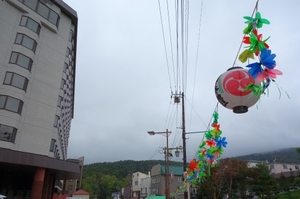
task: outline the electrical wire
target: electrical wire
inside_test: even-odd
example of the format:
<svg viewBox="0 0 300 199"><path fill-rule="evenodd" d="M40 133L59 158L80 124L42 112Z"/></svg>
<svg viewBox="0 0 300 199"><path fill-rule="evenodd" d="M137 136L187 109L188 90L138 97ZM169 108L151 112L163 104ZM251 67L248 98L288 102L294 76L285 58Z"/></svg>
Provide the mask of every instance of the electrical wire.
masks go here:
<svg viewBox="0 0 300 199"><path fill-rule="evenodd" d="M199 51L200 41L202 18L203 2L203 0L201 2L200 10L200 14L198 28L198 37L197 41L196 58L195 65L194 76L193 87L192 96L191 107L190 122L189 126L191 126L192 116L192 111L194 102L194 98L196 83L196 79L198 63Z"/></svg>
<svg viewBox="0 0 300 199"><path fill-rule="evenodd" d="M164 47L165 51L166 61L168 72L169 81L170 85L171 93L172 91L172 86L171 81L170 70L169 65L167 52L166 41L164 32L164 28L163 23L161 9L160 0L158 0L158 4L159 8L160 18L162 30L163 39Z"/></svg>

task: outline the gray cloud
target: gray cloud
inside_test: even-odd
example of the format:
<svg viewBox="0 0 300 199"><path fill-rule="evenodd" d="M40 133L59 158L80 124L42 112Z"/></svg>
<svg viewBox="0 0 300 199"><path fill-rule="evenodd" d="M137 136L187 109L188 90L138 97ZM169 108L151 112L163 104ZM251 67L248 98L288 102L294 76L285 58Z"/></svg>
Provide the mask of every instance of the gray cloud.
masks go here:
<svg viewBox="0 0 300 199"><path fill-rule="evenodd" d="M170 147L180 146L181 106L176 107L170 99L170 85L163 42L157 1L143 1L137 0L121 1L64 0L78 12L79 20L75 107L75 117L72 122L68 153L69 158L85 156L86 163L132 159L136 160L155 159L162 159L159 148L165 146L164 136L151 136L146 133L150 130L163 131L167 128L173 132L170 137ZM272 84L269 90L269 96L264 96L256 107L252 107L247 114L238 115L219 105L220 122L222 131L228 142L224 156L233 156L280 148L297 146L299 121L299 77L300 71L297 61L300 49L300 40L298 23L300 4L297 0L290 0L289 2L266 0L260 2L259 7L262 16L270 20L271 24L263 27L260 31L265 37L271 36L268 42L272 51L276 54L277 68L283 71L283 76L278 77L277 84L290 94L290 100L281 89L281 97L276 85ZM189 26L189 51L186 90L186 131L206 130L217 102L214 93L214 83L218 76L232 66L242 38L242 31L245 26L243 16L251 14L256 1L213 1L203 1L199 55L196 54L201 1L190 1ZM193 157L202 138L201 134L188 135L187 145L188 159ZM172 35L175 39L174 24L174 5L169 1L172 23ZM172 90L175 90L174 86L170 52L168 53ZM163 19L167 22L165 2L161 6ZM167 48L170 49L169 34L166 33ZM169 25L163 23L166 31ZM198 59L197 70L194 69ZM181 158L173 159L181 162Z"/></svg>

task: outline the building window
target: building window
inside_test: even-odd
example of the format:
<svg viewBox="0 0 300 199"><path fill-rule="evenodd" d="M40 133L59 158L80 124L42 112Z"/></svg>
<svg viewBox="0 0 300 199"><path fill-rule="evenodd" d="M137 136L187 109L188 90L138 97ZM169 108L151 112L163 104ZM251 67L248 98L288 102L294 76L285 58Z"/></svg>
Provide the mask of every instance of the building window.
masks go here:
<svg viewBox="0 0 300 199"><path fill-rule="evenodd" d="M68 185L68 190L72 190L73 189L73 185Z"/></svg>
<svg viewBox="0 0 300 199"><path fill-rule="evenodd" d="M50 150L50 152L53 152L55 147L56 141L57 140L51 139Z"/></svg>
<svg viewBox="0 0 300 199"><path fill-rule="evenodd" d="M138 184L138 181L135 181L135 186L139 185Z"/></svg>
<svg viewBox="0 0 300 199"><path fill-rule="evenodd" d="M71 51L70 48L67 48L66 53L66 57L70 58L69 57Z"/></svg>
<svg viewBox="0 0 300 199"><path fill-rule="evenodd" d="M1 141L14 142L15 140L16 135L17 131L17 129L13 127L8 126L0 124L0 139Z"/></svg>
<svg viewBox="0 0 300 199"><path fill-rule="evenodd" d="M178 182L182 182L182 177L178 177Z"/></svg>
<svg viewBox="0 0 300 199"><path fill-rule="evenodd" d="M58 127L59 119L60 119L59 116L55 115L57 116L55 116L54 127Z"/></svg>
<svg viewBox="0 0 300 199"><path fill-rule="evenodd" d="M73 30L70 30L69 35L68 41L69 40L71 42L73 38Z"/></svg>
<svg viewBox="0 0 300 199"><path fill-rule="evenodd" d="M66 73L66 71L68 68L68 64L66 63L64 63L63 70L64 73Z"/></svg>
<svg viewBox="0 0 300 199"><path fill-rule="evenodd" d="M31 70L31 69L33 61L28 57L20 53L16 52L12 52L9 63L18 65L24 68L29 70L30 72Z"/></svg>
<svg viewBox="0 0 300 199"><path fill-rule="evenodd" d="M0 95L0 109L4 109L10 111L21 114L23 103L21 100L11 97L10 96Z"/></svg>
<svg viewBox="0 0 300 199"><path fill-rule="evenodd" d="M37 0L19 0L19 2L23 3L25 5L36 12L40 15L46 19L51 23L56 26L58 26L59 19L59 15L51 9L49 8L45 5Z"/></svg>
<svg viewBox="0 0 300 199"><path fill-rule="evenodd" d="M60 96L59 95L57 106L60 107L61 107L61 103L63 100L64 99Z"/></svg>
<svg viewBox="0 0 300 199"><path fill-rule="evenodd" d="M33 51L34 52L35 52L37 44L35 40L31 38L26 35L21 33L17 33L16 39L15 40L15 44L18 44L23 46Z"/></svg>
<svg viewBox="0 0 300 199"><path fill-rule="evenodd" d="M40 25L40 24L29 17L26 16L22 16L20 24L20 26L22 26L26 27L39 35L41 26Z"/></svg>
<svg viewBox="0 0 300 199"><path fill-rule="evenodd" d="M270 166L270 169L274 169L274 165L272 163Z"/></svg>
<svg viewBox="0 0 300 199"><path fill-rule="evenodd" d="M9 72L7 72L5 77L4 82L3 84L10 85L11 85L15 87L19 88L25 91L26 91L28 83L28 79L22 76L15 73Z"/></svg>
<svg viewBox="0 0 300 199"><path fill-rule="evenodd" d="M297 170L299 170L299 166L296 165L295 168Z"/></svg>
<svg viewBox="0 0 300 199"><path fill-rule="evenodd" d="M61 81L60 89L63 89L65 84L65 80L63 78Z"/></svg>
<svg viewBox="0 0 300 199"><path fill-rule="evenodd" d="M283 168L286 169L287 169L287 165L283 164Z"/></svg>

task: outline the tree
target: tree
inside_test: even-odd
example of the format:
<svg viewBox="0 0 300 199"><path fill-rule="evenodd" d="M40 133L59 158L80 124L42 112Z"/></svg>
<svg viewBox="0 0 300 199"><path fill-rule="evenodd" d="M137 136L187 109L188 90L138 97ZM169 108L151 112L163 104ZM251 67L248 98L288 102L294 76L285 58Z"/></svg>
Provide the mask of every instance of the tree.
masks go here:
<svg viewBox="0 0 300 199"><path fill-rule="evenodd" d="M207 177L204 181L199 183L197 193L197 198L202 199L222 199L226 194L230 199L238 198L242 196L246 197L246 192L248 184L248 169L247 162L242 160L225 158L221 160L219 164L213 168L210 169L210 176L208 172L206 173Z"/></svg>
<svg viewBox="0 0 300 199"><path fill-rule="evenodd" d="M268 166L265 164L259 164L254 168L253 169L253 174L252 172L253 181L252 181L250 186L249 187L250 191L261 198L274 199L278 198L279 189L275 179L273 175L271 173L270 175L270 170Z"/></svg>

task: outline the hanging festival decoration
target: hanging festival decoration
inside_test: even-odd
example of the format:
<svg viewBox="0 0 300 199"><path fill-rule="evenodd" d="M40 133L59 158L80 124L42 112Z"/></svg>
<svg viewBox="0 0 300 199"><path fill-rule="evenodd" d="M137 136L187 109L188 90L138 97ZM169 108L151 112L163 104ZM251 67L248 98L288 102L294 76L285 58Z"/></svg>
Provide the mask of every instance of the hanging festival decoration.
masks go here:
<svg viewBox="0 0 300 199"><path fill-rule="evenodd" d="M219 102L225 107L233 110L234 113L243 113L247 112L249 107L253 106L258 101L260 97L270 85L271 81L275 82L276 75L282 75L282 71L275 69L276 63L275 58L277 54L273 54L266 42L271 38L269 37L263 40L263 35L258 33L258 29L263 27L264 24L269 25L270 21L264 18L262 18L260 13L256 11L255 17L245 16L247 26L243 31L244 35L242 43L247 44L246 49L240 54L238 58L243 64L251 59L257 59L260 61L246 65L247 70L240 67L232 67L226 72L219 76L215 84L215 94Z"/></svg>
<svg viewBox="0 0 300 199"><path fill-rule="evenodd" d="M254 94L250 91L245 91L248 85L259 85L259 82L254 79L246 70L241 67L232 67L226 72L220 75L215 84L215 94L220 104L229 109L232 109L234 113L244 113L248 111L248 107L253 106L260 98Z"/></svg>
<svg viewBox="0 0 300 199"><path fill-rule="evenodd" d="M205 133L205 139L201 143L198 148L197 155L196 153L196 158L192 159L186 172L185 173L185 178L183 186L180 187L178 191L177 189L173 194L177 194L178 192L182 192L187 190L188 183L193 186L198 182L204 181L206 176L210 174L210 169L218 164L218 161L223 153L224 149L227 145L226 137L222 137L222 132L220 129L220 125L218 122L219 115L216 110L213 114L213 121L212 125L213 128Z"/></svg>
<svg viewBox="0 0 300 199"><path fill-rule="evenodd" d="M253 18L249 16L244 16L245 22L248 26L244 29L243 33L246 35L243 38L243 43L248 45L245 50L239 55L239 59L243 64L250 59L254 59L255 55L258 59L258 62L248 64L246 67L249 68L248 73L260 84L248 83L245 89L245 92L251 92L258 97L260 97L268 87L271 81L275 82L276 75L282 75L282 71L275 69L276 63L275 58L277 54L272 54L271 49L270 51L269 46L266 42L270 37L264 40L261 39L263 38L262 34L258 34L258 29L262 28L263 24L270 24L270 21L264 18L262 18L260 13L256 11L255 17Z"/></svg>

